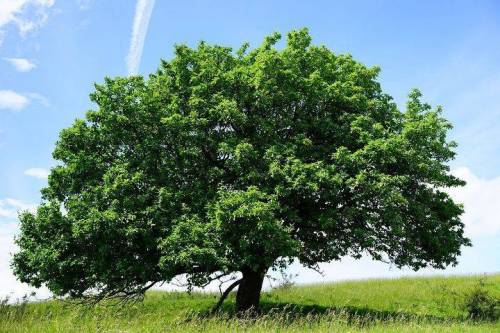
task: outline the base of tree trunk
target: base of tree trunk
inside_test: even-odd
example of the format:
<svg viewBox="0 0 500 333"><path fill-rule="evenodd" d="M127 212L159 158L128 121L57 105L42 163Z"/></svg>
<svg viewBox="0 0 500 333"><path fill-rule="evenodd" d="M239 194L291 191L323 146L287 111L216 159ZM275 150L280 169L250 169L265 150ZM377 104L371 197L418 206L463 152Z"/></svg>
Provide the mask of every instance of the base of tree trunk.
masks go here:
<svg viewBox="0 0 500 333"><path fill-rule="evenodd" d="M263 282L267 269L263 269L256 271L246 270L242 272L243 276L239 285L236 298L236 308L237 312L257 311L259 307L261 289L262 289Z"/></svg>

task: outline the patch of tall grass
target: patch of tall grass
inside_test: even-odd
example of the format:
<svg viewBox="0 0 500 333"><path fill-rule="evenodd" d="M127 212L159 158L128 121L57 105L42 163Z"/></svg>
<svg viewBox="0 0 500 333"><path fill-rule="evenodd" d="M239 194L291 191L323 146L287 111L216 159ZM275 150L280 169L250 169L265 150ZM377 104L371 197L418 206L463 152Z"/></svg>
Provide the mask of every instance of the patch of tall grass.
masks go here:
<svg viewBox="0 0 500 333"><path fill-rule="evenodd" d="M65 301L22 302L15 305L4 302L0 304L0 332L192 332L387 332L500 332L499 320L471 316L467 307L469 298L478 288L492 300L500 300L500 274L480 277L472 276L386 279L356 281L277 288L263 293L261 305L261 313L257 316L234 314L234 295L231 295L219 312L210 316L209 311L216 302L219 294L151 291L142 302L119 306L106 303L91 308Z"/></svg>

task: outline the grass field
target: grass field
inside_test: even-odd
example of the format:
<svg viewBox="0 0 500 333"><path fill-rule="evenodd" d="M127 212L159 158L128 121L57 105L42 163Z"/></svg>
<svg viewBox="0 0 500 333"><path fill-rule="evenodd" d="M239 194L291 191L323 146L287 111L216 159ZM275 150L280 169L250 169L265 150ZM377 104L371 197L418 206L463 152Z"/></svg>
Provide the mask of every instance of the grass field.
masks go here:
<svg viewBox="0 0 500 333"><path fill-rule="evenodd" d="M464 300L471 291L477 288L480 278L484 281L483 289L496 299L500 299L500 274L480 276L387 279L358 281L279 288L263 293L261 314L256 317L236 317L232 311L234 304L234 294L226 301L220 313L215 316L204 316L217 300L218 294L167 292L154 291L149 293L143 302L118 307L106 305L90 308L60 301L50 301L12 305L3 304L0 308L0 332L205 332L420 332L500 332L499 321L470 320L463 306Z"/></svg>

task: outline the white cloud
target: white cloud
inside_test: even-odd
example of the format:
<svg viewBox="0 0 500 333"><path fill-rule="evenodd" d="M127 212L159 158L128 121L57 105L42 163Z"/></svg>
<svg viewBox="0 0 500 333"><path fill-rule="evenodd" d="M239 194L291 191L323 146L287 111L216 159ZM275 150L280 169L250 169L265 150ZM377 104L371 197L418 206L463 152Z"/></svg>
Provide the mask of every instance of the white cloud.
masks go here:
<svg viewBox="0 0 500 333"><path fill-rule="evenodd" d="M42 95L38 93L27 93L24 95L32 100L34 100L41 104L42 106L47 107L50 105L50 104L47 98Z"/></svg>
<svg viewBox="0 0 500 333"><path fill-rule="evenodd" d="M16 218L17 214L17 210L13 210L12 208L6 207L5 202L4 204L1 200L0 203L0 218Z"/></svg>
<svg viewBox="0 0 500 333"><path fill-rule="evenodd" d="M29 99L25 96L10 90L0 90L0 109L4 109L16 111L19 111L26 107L29 103Z"/></svg>
<svg viewBox="0 0 500 333"><path fill-rule="evenodd" d="M27 107L29 103L33 100L39 102L42 106L49 107L49 102L43 95L36 93L26 93L22 94L15 92L11 90L0 90L0 109L4 109L14 111L19 111Z"/></svg>
<svg viewBox="0 0 500 333"><path fill-rule="evenodd" d="M154 6L155 0L138 0L136 6L131 38L130 46L126 61L128 73L131 75L137 75L142 55L143 48L152 11Z"/></svg>
<svg viewBox="0 0 500 333"><path fill-rule="evenodd" d="M461 167L452 171L454 175L468 182L464 187L447 190L455 201L459 202L464 204L465 213L462 217L468 235L497 235L500 231L500 219L498 216L498 207L500 207L500 176L492 179L482 179L473 174L467 167Z"/></svg>
<svg viewBox="0 0 500 333"><path fill-rule="evenodd" d="M41 168L31 168L26 170L25 170L24 174L28 176L29 176L41 179L47 179L49 174L49 171L45 169Z"/></svg>
<svg viewBox="0 0 500 333"><path fill-rule="evenodd" d="M36 208L37 205L23 202L22 201L10 198L0 199L0 222L5 218L9 219L16 218L19 211L22 210L28 210L33 212Z"/></svg>
<svg viewBox="0 0 500 333"><path fill-rule="evenodd" d="M25 36L28 33L44 25L49 15L48 11L54 4L56 0L2 0L0 3L0 29L10 24L14 24L18 29L21 36ZM4 30L0 30L0 34L4 34Z"/></svg>
<svg viewBox="0 0 500 333"><path fill-rule="evenodd" d="M78 8L81 10L85 10L89 9L93 0L77 0Z"/></svg>
<svg viewBox="0 0 500 333"><path fill-rule="evenodd" d="M35 68L36 66L34 63L27 59L23 58L3 58L3 59L11 64L17 71L22 72L28 72Z"/></svg>

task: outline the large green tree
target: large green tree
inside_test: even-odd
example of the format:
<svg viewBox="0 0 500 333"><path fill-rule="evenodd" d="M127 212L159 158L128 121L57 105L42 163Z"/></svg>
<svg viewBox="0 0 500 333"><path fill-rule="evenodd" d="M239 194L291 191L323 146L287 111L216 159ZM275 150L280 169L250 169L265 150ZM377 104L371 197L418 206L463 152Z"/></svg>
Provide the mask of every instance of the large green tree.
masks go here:
<svg viewBox="0 0 500 333"><path fill-rule="evenodd" d="M13 267L18 279L34 286L46 285L55 295L111 297L138 295L154 285L184 274L190 286L202 286L216 277L237 273L241 278L230 287L238 286L237 309L244 310L258 306L263 279L269 268L283 267L295 258L308 267L350 256L358 258L364 255L416 270L428 266L439 268L456 263L461 246L471 244L463 234L462 207L454 202L443 189L465 183L450 174L447 162L454 157L454 143L447 141L446 134L452 125L441 116L441 111L421 102L419 91L411 91L405 112L400 111L389 95L383 93L377 78L379 68L368 68L347 55L337 55L324 46L313 46L307 29L288 33L285 47L277 49L278 33L267 37L261 46L249 51L247 44L234 53L231 48L201 44L195 49L182 45L176 47L174 59L162 62L157 72L146 78L136 76L108 79L96 86L91 98L97 107L61 133L52 156L61 163L51 171L41 204L35 214L25 212L20 215L21 232L17 240L20 250L14 257Z"/></svg>

